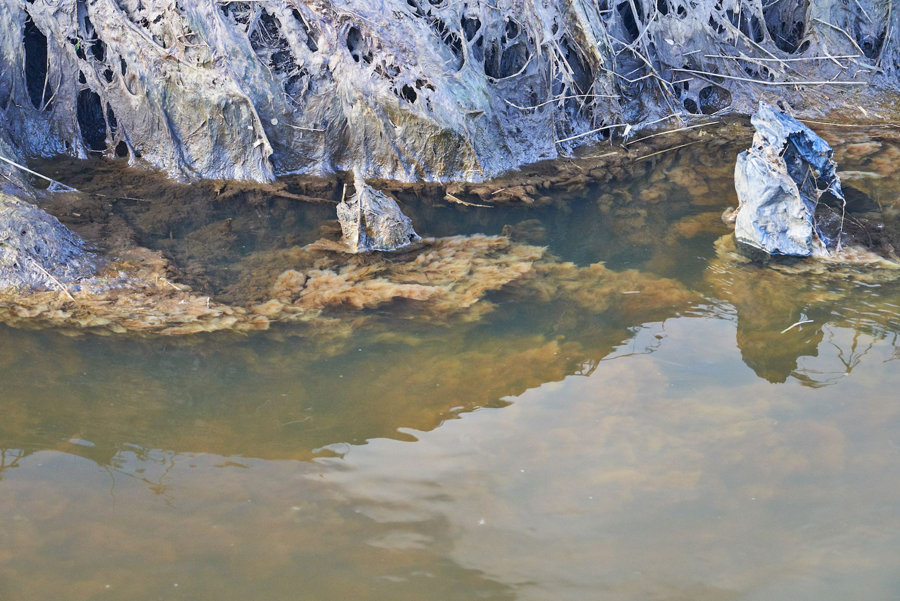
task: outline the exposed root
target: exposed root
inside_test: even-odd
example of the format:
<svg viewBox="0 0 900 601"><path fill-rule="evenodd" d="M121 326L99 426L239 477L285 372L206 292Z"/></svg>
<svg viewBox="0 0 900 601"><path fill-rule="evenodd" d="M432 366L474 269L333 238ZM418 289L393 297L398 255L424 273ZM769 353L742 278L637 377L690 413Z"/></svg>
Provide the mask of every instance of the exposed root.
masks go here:
<svg viewBox="0 0 900 601"><path fill-rule="evenodd" d="M520 165L569 153L575 144L608 139L662 119L748 110L761 98L814 113L819 109L858 103L846 88L878 86L896 90L900 65L900 18L892 0L858 0L836 9L834 0L709 0L568 0L564 2L509 0L388 0L384 3L271 1L71 0L64 2L4 2L0 6L0 86L3 126L25 156L67 153L82 157L94 152L162 168L174 176L270 181L275 174L359 169L364 176L407 181L481 181Z"/></svg>

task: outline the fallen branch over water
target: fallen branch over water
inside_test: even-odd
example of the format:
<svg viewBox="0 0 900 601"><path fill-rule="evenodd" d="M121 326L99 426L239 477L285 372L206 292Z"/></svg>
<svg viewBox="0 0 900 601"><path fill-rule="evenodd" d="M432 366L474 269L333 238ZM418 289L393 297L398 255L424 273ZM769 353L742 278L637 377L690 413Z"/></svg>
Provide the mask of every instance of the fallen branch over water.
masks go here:
<svg viewBox="0 0 900 601"><path fill-rule="evenodd" d="M47 181L51 183L51 186L56 186L58 191L74 192L78 192L78 190L41 174L15 162L5 157L0 156L0 160L1 160L17 168Z"/></svg>

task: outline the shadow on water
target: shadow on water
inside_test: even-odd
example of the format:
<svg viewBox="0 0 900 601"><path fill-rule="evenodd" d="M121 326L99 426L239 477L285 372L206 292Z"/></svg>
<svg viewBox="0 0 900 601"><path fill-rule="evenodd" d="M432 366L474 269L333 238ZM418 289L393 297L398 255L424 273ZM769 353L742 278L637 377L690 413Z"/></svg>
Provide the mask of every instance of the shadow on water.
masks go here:
<svg viewBox="0 0 900 601"><path fill-rule="evenodd" d="M411 318L402 302L367 312L379 325L332 344L284 327L246 336L228 332L182 337L75 336L0 327L0 599L518 599L707 600L785 598L880 599L897 590L900 493L893 477L900 409L896 404L900 284L871 268L775 268L745 263L731 255L720 213L734 202L731 166L696 145L638 165L628 180L590 190L583 199L543 208L464 209L427 202L404 206L422 235L505 234L523 243L547 246L554 259L541 265L534 280L494 291L484 299L493 309L450 324ZM235 303L234 288L254 255L334 235L333 207L244 190L233 194L215 184L179 184L112 165L58 161L40 169L88 193L79 198L57 196L47 208L91 241L160 249L190 285ZM892 168L900 149L892 140L864 140L852 134L836 145L838 160L890 224L896 223L900 181Z"/></svg>

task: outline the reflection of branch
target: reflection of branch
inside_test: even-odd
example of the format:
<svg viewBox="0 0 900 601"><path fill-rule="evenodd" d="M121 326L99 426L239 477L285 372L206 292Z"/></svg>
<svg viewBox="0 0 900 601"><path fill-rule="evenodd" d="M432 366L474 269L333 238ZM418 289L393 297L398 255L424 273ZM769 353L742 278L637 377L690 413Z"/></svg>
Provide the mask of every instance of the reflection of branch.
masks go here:
<svg viewBox="0 0 900 601"><path fill-rule="evenodd" d="M153 493L161 496L167 505L172 506L173 499L168 493L168 485L163 482L168 477L169 473L175 466L174 457L174 453L169 455L168 456L168 461L163 474L159 477L158 482L153 482L146 478L142 477L141 480L151 485L149 488Z"/></svg>
<svg viewBox="0 0 900 601"><path fill-rule="evenodd" d="M113 472L117 472L127 477L147 484L150 491L157 495L161 496L167 505L173 506L173 498L169 493L169 486L164 482L175 465L174 457L175 453L164 453L162 458L157 462L165 465L164 471L155 481L145 476L127 471L123 468L122 464L115 461L116 457L121 458L120 454L125 450L119 450L114 458L110 462L107 470L112 479ZM135 446L130 445L127 451L134 454L135 458L142 462L150 462L154 461L152 454L145 449ZM111 495L115 487L114 477L111 491Z"/></svg>
<svg viewBox="0 0 900 601"><path fill-rule="evenodd" d="M857 328L857 324L851 324L854 334L849 351L846 351L834 342L834 330L828 328L828 337L827 342L838 351L837 359L844 366L844 371L820 371L807 368L803 369L799 368L792 372L793 376L810 387L818 388L837 383L852 372L856 367L860 365L864 358L874 346L875 340L870 340L862 351L858 351L859 343L859 336L863 333ZM822 378L816 378L815 376L829 376Z"/></svg>
<svg viewBox="0 0 900 601"><path fill-rule="evenodd" d="M844 351L830 339L834 336L829 336L829 343L838 350L838 358L845 367L847 374L851 373L853 369L859 365L863 359L873 347L874 343L870 341L864 351L857 355L856 352L860 331L854 327L854 335L850 351L849 357L844 360Z"/></svg>
<svg viewBox="0 0 900 601"><path fill-rule="evenodd" d="M2 472L9 468L14 468L19 466L19 461L25 456L25 452L23 450L15 449L0 449L0 479L2 479ZM7 463L7 452L15 453L9 463Z"/></svg>
<svg viewBox="0 0 900 601"><path fill-rule="evenodd" d="M892 340L891 345L894 349L894 352L890 358L882 362L885 363L896 360L900 360L900 347L898 347L898 333L894 331Z"/></svg>
<svg viewBox="0 0 900 601"><path fill-rule="evenodd" d="M596 361L597 363L607 361L628 357L651 354L659 350L665 337L665 322L659 322L651 325L658 325L661 333L654 336L654 341L646 345L640 350L636 350L637 337L639 332L644 331L649 331L651 328L646 325L630 328L633 332L633 336L630 338L631 346L631 351L626 353L616 354L612 353ZM598 366L594 365L591 372Z"/></svg>
<svg viewBox="0 0 900 601"><path fill-rule="evenodd" d="M838 383L845 377L845 373L830 372L826 372L810 369L803 369L799 368L790 373L793 377L803 384L811 388L821 388ZM826 374L835 374L830 377L818 379L812 375L823 375Z"/></svg>

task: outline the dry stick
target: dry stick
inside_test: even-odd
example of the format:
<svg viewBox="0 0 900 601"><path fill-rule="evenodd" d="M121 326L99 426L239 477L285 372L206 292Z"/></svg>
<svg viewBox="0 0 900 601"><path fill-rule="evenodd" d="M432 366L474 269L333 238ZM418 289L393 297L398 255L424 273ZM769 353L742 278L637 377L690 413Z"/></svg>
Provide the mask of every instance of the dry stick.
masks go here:
<svg viewBox="0 0 900 601"><path fill-rule="evenodd" d="M634 79L630 79L625 76L602 66L598 67L603 71L609 74L624 80L628 83L633 84L649 78L654 77L654 74L648 73L639 77Z"/></svg>
<svg viewBox="0 0 900 601"><path fill-rule="evenodd" d="M873 246L873 241L870 233L867 227L861 221L850 214L846 214L846 218L855 223L866 235L868 240L869 246ZM842 215L845 214L846 199L842 208ZM883 216L883 208L881 205L881 203L876 200L878 202L880 210Z"/></svg>
<svg viewBox="0 0 900 601"><path fill-rule="evenodd" d="M89 192L88 194L105 198L110 198L114 200L126 200L142 202L154 202L149 199L118 195L108 195L96 192Z"/></svg>
<svg viewBox="0 0 900 601"><path fill-rule="evenodd" d="M849 60L854 64L861 70L868 71L872 71L876 72L879 71L879 67L872 65L868 65L860 62L856 59Z"/></svg>
<svg viewBox="0 0 900 601"><path fill-rule="evenodd" d="M286 198L299 201L313 203L334 203L334 199L318 198L318 197L301 194L297 194L281 190L272 190L270 193L274 196L281 198Z"/></svg>
<svg viewBox="0 0 900 601"><path fill-rule="evenodd" d="M795 323L781 331L780 333L783 334L789 331L795 327L801 325L808 323L813 323L814 320L807 319L805 320L801 320Z"/></svg>
<svg viewBox="0 0 900 601"><path fill-rule="evenodd" d="M602 131L618 127L626 127L630 124L620 123L597 128L580 134L561 139L555 140L555 143L561 143L584 137Z"/></svg>
<svg viewBox="0 0 900 601"><path fill-rule="evenodd" d="M700 142L700 140L697 140L669 148L661 150L656 152L633 159L635 162L656 156L667 152L672 151L686 147Z"/></svg>
<svg viewBox="0 0 900 601"><path fill-rule="evenodd" d="M184 292L184 291L169 280L164 278L163 281L168 285L174 289L179 292Z"/></svg>
<svg viewBox="0 0 900 601"><path fill-rule="evenodd" d="M494 82L499 82L512 79L517 77L525 72L531 61L535 55L531 54L525 63L519 71L510 75L504 77L496 78L491 77L487 76L488 79Z"/></svg>
<svg viewBox="0 0 900 601"><path fill-rule="evenodd" d="M597 155L591 155L583 157L579 157L586 160L595 159L605 158L611 156L615 156L620 153L614 151Z"/></svg>
<svg viewBox="0 0 900 601"><path fill-rule="evenodd" d="M818 125L822 125L836 127L861 128L891 128L900 127L900 123L893 122L877 123L841 123L827 122L800 118L802 119L797 119L803 123L810 123Z"/></svg>
<svg viewBox="0 0 900 601"><path fill-rule="evenodd" d="M38 269L64 292L67 297L74 302L77 302L65 286L56 278L45 269L38 261L26 254L24 256L32 262Z"/></svg>
<svg viewBox="0 0 900 601"><path fill-rule="evenodd" d="M548 104L562 100L580 98L618 98L614 95L598 94L580 94L574 95L559 96L533 106L522 107L508 100L502 99L509 105L520 110L529 110L539 108Z"/></svg>
<svg viewBox="0 0 900 601"><path fill-rule="evenodd" d="M680 118L682 114L673 113L651 121L639 125L642 127L647 127L654 124L659 123L668 119L675 118Z"/></svg>
<svg viewBox="0 0 900 601"><path fill-rule="evenodd" d="M66 191L74 192L78 192L78 190L65 184L36 172L13 161L2 156L0 156L0 160L8 163L24 171L47 181L61 187Z"/></svg>
<svg viewBox="0 0 900 601"><path fill-rule="evenodd" d="M812 61L836 59L850 59L857 58L861 55L856 54L852 55L846 55L819 57L804 57L782 58L762 58L741 56L721 55L703 55L706 58L742 60L754 62L789 62Z"/></svg>
<svg viewBox="0 0 900 601"><path fill-rule="evenodd" d="M646 65L650 72L646 75L633 81L623 77L628 82L633 83L642 79L652 77L662 84L671 86L672 84L663 78L662 78L649 60L643 54L622 41L611 36L607 36L611 39L616 42L625 46L623 50L627 49L629 50ZM664 94L670 94L669 90L663 89Z"/></svg>
<svg viewBox="0 0 900 601"><path fill-rule="evenodd" d="M813 18L813 20L830 27L844 34L849 40L860 55L864 55L864 52L859 46L851 35L845 30L837 26L817 18Z"/></svg>
<svg viewBox="0 0 900 601"><path fill-rule="evenodd" d="M859 8L860 10L866 18L867 22L868 21L871 25L872 21L870 17L858 0L854 0L854 1Z"/></svg>
<svg viewBox="0 0 900 601"><path fill-rule="evenodd" d="M454 195L450 193L446 193L444 199L454 203L459 204L464 206L484 208L493 208L493 205L480 204L467 202L460 199Z"/></svg>
<svg viewBox="0 0 900 601"><path fill-rule="evenodd" d="M310 128L298 126L288 123L283 123L286 125L292 128L299 130L317 132L324 132L325 130L326 129L316 128Z"/></svg>
<svg viewBox="0 0 900 601"><path fill-rule="evenodd" d="M742 60L744 61L766 69L769 69L767 62L769 63L774 62L771 60L767 61L763 59L758 59L756 58L743 56L743 57L720 56L719 59L731 59ZM785 73L785 65L781 64L779 68L779 73ZM779 59L775 59L780 63L781 62ZM797 71L792 69L795 73Z"/></svg>
<svg viewBox="0 0 900 601"><path fill-rule="evenodd" d="M623 44L623 48L614 54L617 58L622 52L628 50L635 52L635 46L640 42L655 20L658 13L658 8L654 3L654 14L648 19L646 24L637 37L629 44L625 44L619 40L612 38L616 41ZM636 23L640 21L639 20L635 5L633 0L629 0L632 10L632 15Z"/></svg>
<svg viewBox="0 0 900 601"><path fill-rule="evenodd" d="M852 81L805 81L777 82L732 76L688 69L673 68L672 71L689 73L707 76L746 82L763 85L776 86L820 85L827 85L831 84L840 85L858 85L867 86L868 82Z"/></svg>
<svg viewBox="0 0 900 601"><path fill-rule="evenodd" d="M50 72L50 54L48 53L45 65L45 78L41 93L40 110L43 111L46 105L44 102L48 85Z"/></svg>
<svg viewBox="0 0 900 601"><path fill-rule="evenodd" d="M743 34L738 27L735 27L730 20L725 19L723 24L738 40L742 40L749 45L756 48L771 58L778 62L781 62L784 67L790 68L781 58L776 56L770 51L763 46L757 43L751 38ZM791 68L793 72L798 73L795 69Z"/></svg>
<svg viewBox="0 0 900 601"><path fill-rule="evenodd" d="M843 65L834 57L828 52L827 45L823 42L821 45L821 49L827 59L828 58L830 60L843 71L846 71L849 65Z"/></svg>
<svg viewBox="0 0 900 601"><path fill-rule="evenodd" d="M631 145L654 137L676 133L699 128L721 124L721 122L713 121L713 122L698 124L675 129L673 130L668 130L648 135L631 141L625 142L625 145Z"/></svg>
<svg viewBox="0 0 900 601"><path fill-rule="evenodd" d="M891 26L892 8L893 2L888 2L888 9L886 17L887 26L884 39L887 40L891 39ZM889 44L883 42L877 59L875 62L876 67L880 68L884 52L888 45Z"/></svg>
<svg viewBox="0 0 900 601"><path fill-rule="evenodd" d="M45 101L42 105L41 109L42 113L52 103L59 91L63 78L61 73L57 82L56 88L50 98Z"/></svg>
<svg viewBox="0 0 900 601"><path fill-rule="evenodd" d="M615 124L603 127L555 141L557 143L565 142L587 136L600 131L617 127L630 127L630 124ZM674 117L677 118L678 114L673 113L664 117L642 124L641 127L646 127Z"/></svg>

